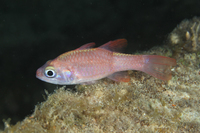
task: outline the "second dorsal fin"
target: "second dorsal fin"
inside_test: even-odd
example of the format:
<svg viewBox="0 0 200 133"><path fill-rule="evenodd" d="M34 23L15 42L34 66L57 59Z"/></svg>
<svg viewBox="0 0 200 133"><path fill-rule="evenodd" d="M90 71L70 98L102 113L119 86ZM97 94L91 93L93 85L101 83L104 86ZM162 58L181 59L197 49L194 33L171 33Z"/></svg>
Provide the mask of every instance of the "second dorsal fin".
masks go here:
<svg viewBox="0 0 200 133"><path fill-rule="evenodd" d="M100 48L115 52L122 52L127 45L127 40L125 39L116 39L118 40L110 41L99 47L97 48Z"/></svg>

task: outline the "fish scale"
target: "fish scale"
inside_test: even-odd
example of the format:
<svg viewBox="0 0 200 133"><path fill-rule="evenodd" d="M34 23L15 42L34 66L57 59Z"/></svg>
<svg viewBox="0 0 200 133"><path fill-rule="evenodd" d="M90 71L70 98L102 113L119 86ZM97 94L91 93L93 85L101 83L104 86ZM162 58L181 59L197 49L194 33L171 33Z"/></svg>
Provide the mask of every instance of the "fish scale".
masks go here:
<svg viewBox="0 0 200 133"><path fill-rule="evenodd" d="M76 71L79 78L91 78L87 80L97 79L102 78L100 77L106 76L112 73L114 71L112 71L111 54L113 54L108 52L108 51L103 50L99 50L99 51L94 50L92 51L84 51L84 54L81 50L80 53L82 55L75 55L78 56L83 56L80 58L84 60L76 62L75 61L72 65L76 66L76 64L80 64L76 67L75 67L73 71ZM74 57L72 58L77 58L78 57ZM72 60L74 59L70 59Z"/></svg>

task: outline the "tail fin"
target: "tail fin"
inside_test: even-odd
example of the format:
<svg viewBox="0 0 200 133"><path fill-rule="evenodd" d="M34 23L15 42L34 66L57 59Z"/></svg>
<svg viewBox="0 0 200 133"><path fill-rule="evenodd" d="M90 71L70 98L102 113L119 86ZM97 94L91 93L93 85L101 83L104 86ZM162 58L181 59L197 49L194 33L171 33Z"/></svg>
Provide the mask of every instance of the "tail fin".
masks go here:
<svg viewBox="0 0 200 133"><path fill-rule="evenodd" d="M170 80L172 76L171 75L171 66L175 66L176 64L176 60L172 58L156 55L144 55L145 60L145 64L142 71L151 75L157 78L164 80Z"/></svg>

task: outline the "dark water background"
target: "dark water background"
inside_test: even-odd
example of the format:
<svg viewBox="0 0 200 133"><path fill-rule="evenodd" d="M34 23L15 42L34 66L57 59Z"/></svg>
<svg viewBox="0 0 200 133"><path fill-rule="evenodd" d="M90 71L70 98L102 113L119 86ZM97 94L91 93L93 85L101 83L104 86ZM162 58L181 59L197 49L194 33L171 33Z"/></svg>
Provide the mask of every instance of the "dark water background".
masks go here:
<svg viewBox="0 0 200 133"><path fill-rule="evenodd" d="M28 0L30 1L23 0L19 1L9 0L1 0L0 3L0 72L0 120L5 119L12 118L11 123L14 124L32 113L35 105L43 101L44 90L45 88L51 93L57 86L43 82L35 78L35 71L48 60L52 59L65 52L76 48L86 43L92 42L96 42L97 46L112 40L120 38L126 38L129 43L127 52L132 53L139 50L147 50L156 45L162 45L168 34L184 19L190 19L196 16L200 16L200 0L190 0L136 0L78 0L74 1L70 0L62 0L58 1L52 0ZM3 122L0 122L0 128L3 129Z"/></svg>

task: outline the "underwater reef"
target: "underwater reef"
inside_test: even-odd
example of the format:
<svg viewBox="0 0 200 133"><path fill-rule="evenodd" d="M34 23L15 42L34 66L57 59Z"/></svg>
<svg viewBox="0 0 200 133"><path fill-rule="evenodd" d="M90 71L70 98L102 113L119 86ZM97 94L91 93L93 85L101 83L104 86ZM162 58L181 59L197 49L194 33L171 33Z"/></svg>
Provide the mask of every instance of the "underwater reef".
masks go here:
<svg viewBox="0 0 200 133"><path fill-rule="evenodd" d="M34 113L27 117L22 121L12 125L8 124L10 120L4 121L5 127L4 131L0 131L0 133L13 132L27 133L32 132L48 133L83 132L157 132L161 133L172 132L200 132L200 34L200 18L196 17L190 20L183 20L169 35L164 46L154 47L148 51L138 53L141 54L153 54L166 56L175 58L177 61L177 66L172 68L172 79L168 81L163 81L161 80L139 71L129 71L129 75L132 77L130 83L114 82L108 79L103 79L98 81L94 84L88 85L76 85L76 92L69 91L64 87L55 90L54 94L50 94L46 91L47 96L45 101L35 106Z"/></svg>

